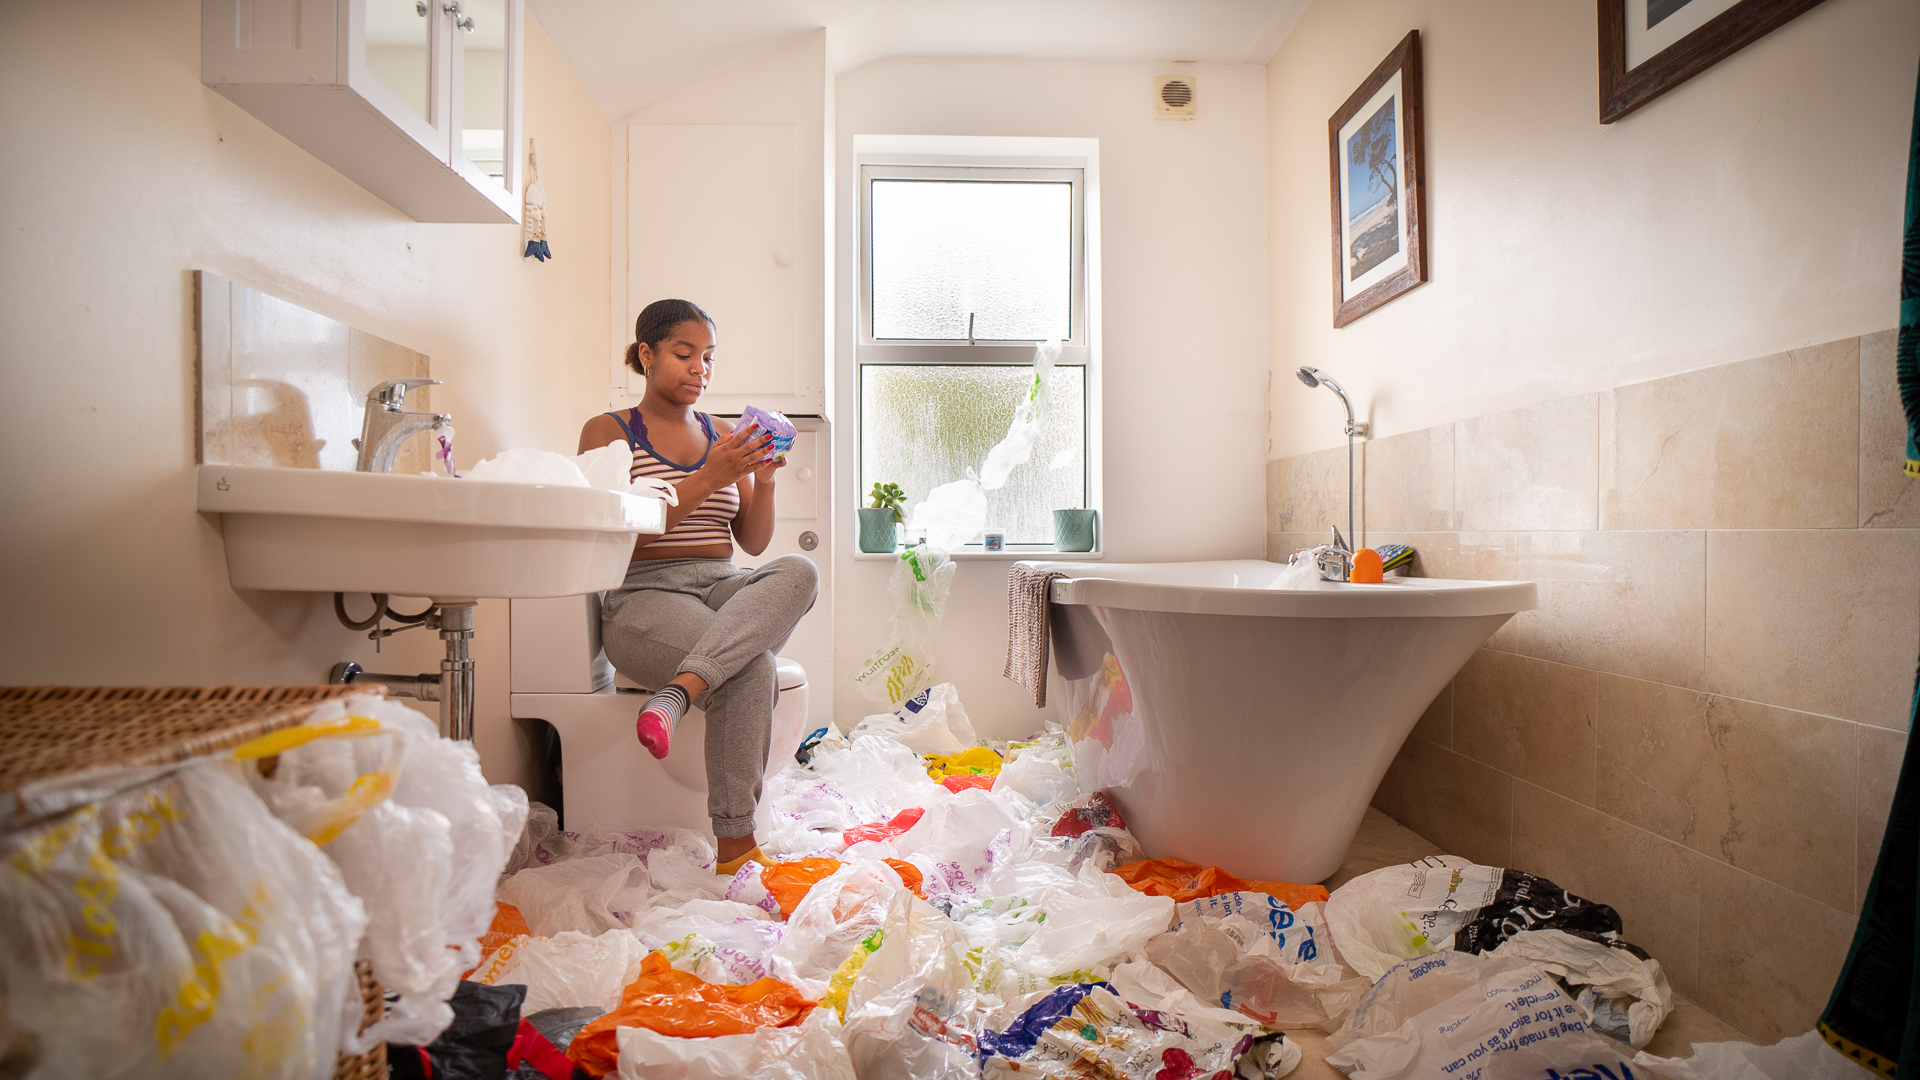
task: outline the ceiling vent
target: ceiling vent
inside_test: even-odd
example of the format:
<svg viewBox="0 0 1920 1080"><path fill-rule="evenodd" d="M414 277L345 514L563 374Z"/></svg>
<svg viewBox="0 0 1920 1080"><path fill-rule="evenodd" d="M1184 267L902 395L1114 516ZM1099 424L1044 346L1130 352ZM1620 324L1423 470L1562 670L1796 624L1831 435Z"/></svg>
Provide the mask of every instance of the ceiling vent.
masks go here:
<svg viewBox="0 0 1920 1080"><path fill-rule="evenodd" d="M1181 121L1196 119L1197 115L1197 81L1190 75L1156 77L1154 81L1154 119Z"/></svg>

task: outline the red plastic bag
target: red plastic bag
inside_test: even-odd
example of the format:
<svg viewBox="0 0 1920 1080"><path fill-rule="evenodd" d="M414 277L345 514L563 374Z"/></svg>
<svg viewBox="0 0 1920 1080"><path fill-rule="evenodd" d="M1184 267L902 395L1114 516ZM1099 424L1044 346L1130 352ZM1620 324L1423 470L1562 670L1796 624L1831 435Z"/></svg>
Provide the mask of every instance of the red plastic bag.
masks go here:
<svg viewBox="0 0 1920 1080"><path fill-rule="evenodd" d="M1054 837L1077 837L1094 828L1108 827L1125 830L1126 825L1114 803L1104 791L1096 791L1076 802L1057 822L1051 832Z"/></svg>
<svg viewBox="0 0 1920 1080"><path fill-rule="evenodd" d="M1109 870L1136 890L1148 895L1172 897L1177 903L1231 892L1254 891L1266 893L1297 909L1307 903L1328 900L1329 892L1321 885L1269 881L1245 880L1217 867L1203 866L1177 859L1140 860Z"/></svg>
<svg viewBox="0 0 1920 1080"><path fill-rule="evenodd" d="M776 863L764 869L761 876L762 885L779 904L783 920L790 916L814 885L835 873L843 865L839 860L822 857L810 857L797 860Z"/></svg>
<svg viewBox="0 0 1920 1080"><path fill-rule="evenodd" d="M480 968L495 951L515 937L530 934L530 929L522 914L515 905L496 901L496 912L488 930L478 940L481 951L480 962L463 974L461 979L468 979Z"/></svg>
<svg viewBox="0 0 1920 1080"><path fill-rule="evenodd" d="M672 968L661 952L646 955L639 977L624 989L620 1006L583 1027L567 1049L567 1056L591 1076L600 1077L616 1070L618 1027L644 1027L669 1037L696 1038L750 1033L762 1027L797 1026L817 1005L791 985L766 977L744 985L713 984Z"/></svg>
<svg viewBox="0 0 1920 1080"><path fill-rule="evenodd" d="M903 810L885 823L863 825L843 831L843 840L848 847L859 842L889 840L900 835L912 827L925 813L924 809L916 807Z"/></svg>
<svg viewBox="0 0 1920 1080"><path fill-rule="evenodd" d="M949 775L939 781L940 785L957 794L970 789L991 790L997 777L989 774L970 774L968 775Z"/></svg>

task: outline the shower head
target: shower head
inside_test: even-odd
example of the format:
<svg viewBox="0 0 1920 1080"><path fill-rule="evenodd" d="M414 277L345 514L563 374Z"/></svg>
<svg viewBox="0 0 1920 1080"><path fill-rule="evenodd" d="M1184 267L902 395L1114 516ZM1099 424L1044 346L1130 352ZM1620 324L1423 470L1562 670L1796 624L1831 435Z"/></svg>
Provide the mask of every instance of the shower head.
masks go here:
<svg viewBox="0 0 1920 1080"><path fill-rule="evenodd" d="M1322 373L1316 368L1304 366L1296 369L1295 374L1300 381L1309 388L1324 386L1336 394L1342 402L1346 410L1347 418L1345 433L1350 436L1366 437L1368 424L1356 420L1351 402L1338 382Z"/></svg>

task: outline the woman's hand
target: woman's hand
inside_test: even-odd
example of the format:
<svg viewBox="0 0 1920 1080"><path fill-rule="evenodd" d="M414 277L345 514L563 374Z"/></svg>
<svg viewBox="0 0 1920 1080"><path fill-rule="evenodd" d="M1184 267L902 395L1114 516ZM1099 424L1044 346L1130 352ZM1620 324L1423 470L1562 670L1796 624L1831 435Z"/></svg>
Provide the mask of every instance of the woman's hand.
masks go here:
<svg viewBox="0 0 1920 1080"><path fill-rule="evenodd" d="M771 463L773 436L763 432L752 422L742 422L728 435L714 443L708 453L706 462L696 475L707 474L716 490L738 482L743 477L764 471L770 476L769 465L776 469L779 463Z"/></svg>

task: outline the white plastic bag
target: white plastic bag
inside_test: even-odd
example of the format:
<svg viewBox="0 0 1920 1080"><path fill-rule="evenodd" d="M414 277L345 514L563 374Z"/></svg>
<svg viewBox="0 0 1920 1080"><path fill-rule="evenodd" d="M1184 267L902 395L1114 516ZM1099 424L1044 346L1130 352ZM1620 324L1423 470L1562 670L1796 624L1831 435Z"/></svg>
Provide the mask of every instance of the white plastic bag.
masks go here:
<svg viewBox="0 0 1920 1080"><path fill-rule="evenodd" d="M968 941L955 925L925 902L902 890L892 898L881 931L881 943L861 968L849 995L843 1037L859 1077L911 1077L929 1080L966 1080L978 1076L974 1036L968 1025L976 1003L971 987L973 977L965 963Z"/></svg>
<svg viewBox="0 0 1920 1080"><path fill-rule="evenodd" d="M198 761L166 777L42 823L0 835L0 954L6 958L6 1002L10 1024L32 1033L37 1058L23 1063L34 1076L95 1078L237 1076L299 1078L329 1075L341 1040L342 1007L352 993L354 947L367 923L363 907L324 854L271 814L227 765Z"/></svg>
<svg viewBox="0 0 1920 1080"><path fill-rule="evenodd" d="M1559 989L1548 975L1525 961L1448 950L1406 961L1383 974L1343 1027L1326 1040L1326 1062L1359 1080L1536 1080L1555 1068L1563 1075L1582 1069L1606 1069L1617 1078L1634 1057L1630 1047L1591 1031L1579 1006Z"/></svg>
<svg viewBox="0 0 1920 1080"><path fill-rule="evenodd" d="M890 618L888 636L884 643L861 663L854 676L855 683L870 701L895 710L931 683L935 659L924 641L924 632L896 618Z"/></svg>
<svg viewBox="0 0 1920 1080"><path fill-rule="evenodd" d="M649 893L647 870L637 855L613 853L563 861L550 866L529 868L500 881L497 898L518 908L535 936L549 937L570 931L596 936L612 929L626 929L634 915L645 907Z"/></svg>
<svg viewBox="0 0 1920 1080"><path fill-rule="evenodd" d="M594 936L568 931L549 938L520 936L498 948L471 977L472 981L488 985L524 984L528 990L520 1011L523 1016L548 1009L593 1006L609 1012L620 1004L621 990L639 976L642 959L648 951L633 932L621 928Z"/></svg>
<svg viewBox="0 0 1920 1080"><path fill-rule="evenodd" d="M590 487L590 483L573 459L554 452L531 448L517 448L504 451L475 465L464 474L465 479L484 482L504 482L574 487Z"/></svg>
<svg viewBox="0 0 1920 1080"><path fill-rule="evenodd" d="M590 487L641 496L661 498L671 506L678 506L676 488L670 483L659 478L630 476L634 453L624 440L615 440L605 446L579 455L570 460L580 469Z"/></svg>
<svg viewBox="0 0 1920 1080"><path fill-rule="evenodd" d="M1488 955L1522 958L1573 986L1577 1001L1590 1015L1590 1023L1602 1033L1640 1049L1646 1046L1672 1009L1673 995L1659 961L1641 958L1628 951L1556 930L1518 932Z"/></svg>
<svg viewBox="0 0 1920 1080"><path fill-rule="evenodd" d="M1034 443L1044 429L1051 396L1050 373L1062 347L1058 340L1049 340L1036 345L1033 372L1026 397L1016 405L1015 414L1006 436L990 450L981 467L980 486L988 491L1004 486L1014 468L1030 459Z"/></svg>
<svg viewBox="0 0 1920 1080"><path fill-rule="evenodd" d="M980 480L970 477L936 486L924 500L911 508L906 529L910 537L924 537L926 545L944 552L959 550L979 536L984 528L987 509L985 494Z"/></svg>
<svg viewBox="0 0 1920 1080"><path fill-rule="evenodd" d="M854 1080L855 1075L831 1008L814 1008L800 1024L790 1027L765 1027L748 1034L695 1038L668 1037L643 1027L622 1027L617 1030L618 1064L615 1076L621 1080L735 1080L746 1076L762 1080Z"/></svg>
<svg viewBox="0 0 1920 1080"><path fill-rule="evenodd" d="M1311 1027L1331 1031L1337 1028L1372 984L1345 966L1332 946L1319 901L1296 910L1266 893L1236 892L1184 902L1175 909L1179 922L1175 930L1148 943L1145 953L1199 995L1238 1010L1270 1027L1284 1029Z"/></svg>
<svg viewBox="0 0 1920 1080"><path fill-rule="evenodd" d="M926 689L904 702L897 711L867 716L854 727L848 738L870 735L892 739L919 754L935 753L946 754L958 753L977 744L978 738L960 702L958 690L952 683L942 683Z"/></svg>
<svg viewBox="0 0 1920 1080"><path fill-rule="evenodd" d="M1692 1056L1687 1059L1654 1057L1641 1052L1632 1062L1670 1080L1873 1080L1879 1075L1846 1058L1826 1044L1818 1031L1810 1031L1767 1047L1738 1042L1694 1043Z"/></svg>
<svg viewBox="0 0 1920 1080"><path fill-rule="evenodd" d="M884 863L861 861L845 864L833 874L814 884L786 921L784 934L768 955L774 977L796 987L811 998L818 998L826 993L830 977L858 943L882 925L891 898L903 889L898 874Z"/></svg>

